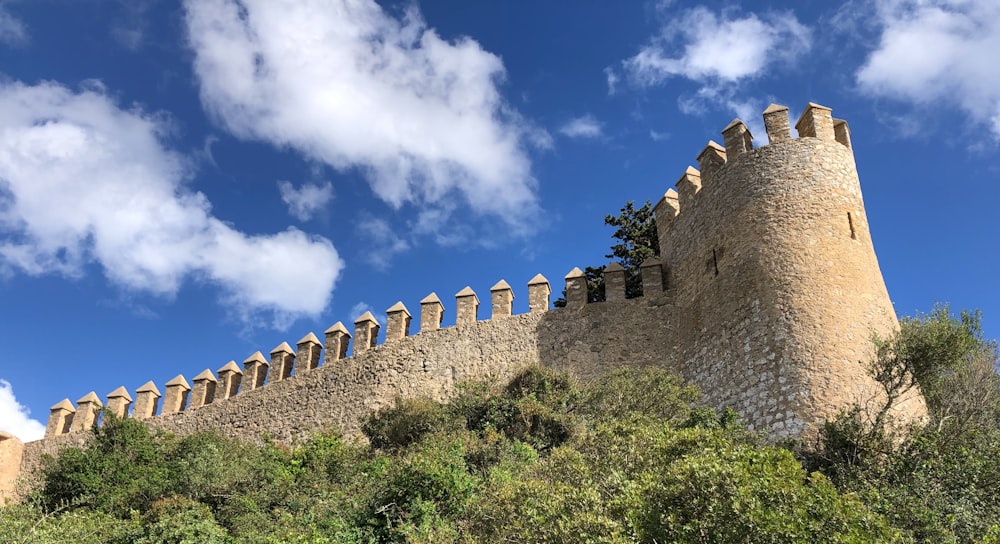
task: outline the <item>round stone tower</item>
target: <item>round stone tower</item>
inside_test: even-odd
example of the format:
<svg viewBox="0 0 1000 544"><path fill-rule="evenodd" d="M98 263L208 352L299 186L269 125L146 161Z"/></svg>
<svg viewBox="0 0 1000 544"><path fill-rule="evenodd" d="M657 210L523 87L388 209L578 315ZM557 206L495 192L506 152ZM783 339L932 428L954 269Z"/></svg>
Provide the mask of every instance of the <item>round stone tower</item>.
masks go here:
<svg viewBox="0 0 1000 544"><path fill-rule="evenodd" d="M723 132L725 147L711 142L698 157L699 169L690 168L655 207L668 288L675 291L683 373L701 386L711 405L735 407L750 424L774 437L809 435L821 422L854 403L874 409L884 395L863 364L872 358L872 334L887 335L897 324L872 244L846 122L832 118L830 109L810 102L796 125L799 137L792 139L787 107L772 105L763 113L770 144L754 149L751 134L741 120L734 120ZM919 418L925 412L922 400L917 394L903 404L900 415Z"/></svg>

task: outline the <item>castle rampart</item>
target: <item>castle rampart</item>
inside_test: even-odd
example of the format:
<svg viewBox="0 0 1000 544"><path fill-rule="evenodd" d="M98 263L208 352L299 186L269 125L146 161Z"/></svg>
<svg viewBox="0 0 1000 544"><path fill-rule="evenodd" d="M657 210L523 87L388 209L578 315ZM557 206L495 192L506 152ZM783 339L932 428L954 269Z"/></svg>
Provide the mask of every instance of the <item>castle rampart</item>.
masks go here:
<svg viewBox="0 0 1000 544"><path fill-rule="evenodd" d="M503 280L490 287L491 317L479 319L479 298L470 286L455 294L456 326L441 328L445 306L434 292L420 301L420 332L410 334L411 316L402 300L388 309L384 343L378 344L380 325L369 311L356 319L353 337L340 321L326 330L323 344L310 332L292 348L284 342L272 351L270 361L257 351L240 366L230 360L214 375L209 369L197 375L192 389L182 375L168 382L159 415L160 392L151 381L138 389L132 416L153 427L183 434L212 429L243 440L259 441L264 434L286 443L333 424L355 436L364 413L390 405L396 397L426 396L446 400L460 381L493 377L503 380L528 365L548 365L590 379L620 365L655 366L670 369L701 388L708 406L735 408L753 429L764 430L772 439L800 436L851 403L878 399L879 389L860 362L870 358L870 334L889 331L897 324L871 243L846 122L832 119L830 109L810 103L796 126L800 137L791 137L787 107L771 106L763 114L770 145L754 148L752 135L742 121L735 120L723 130L724 147L710 141L697 159L699 169L690 167L654 207L662 254L642 264L643 297L626 299L624 270L612 263L606 270L607 302L588 303L586 275L576 267L565 278L567 308L550 311L551 285L541 274L527 281L528 313L512 316L513 288ZM45 439L25 445L22 466L30 472L42 453L82 441L82 429L94 425L101 401L91 392L74 407L67 399L53 406ZM127 412L131 397L121 388L108 396L107 406L117 414ZM924 412L922 399L915 395L902 408L901 415L919 418Z"/></svg>

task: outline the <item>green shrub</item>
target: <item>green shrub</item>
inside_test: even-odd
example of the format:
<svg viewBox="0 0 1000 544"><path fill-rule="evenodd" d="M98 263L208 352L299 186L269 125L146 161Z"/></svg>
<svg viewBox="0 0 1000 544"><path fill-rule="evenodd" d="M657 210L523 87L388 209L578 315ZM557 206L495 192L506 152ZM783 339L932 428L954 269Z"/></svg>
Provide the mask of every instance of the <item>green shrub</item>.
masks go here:
<svg viewBox="0 0 1000 544"><path fill-rule="evenodd" d="M417 442L430 433L461 429L465 424L442 404L429 399L418 398L416 399L397 399L394 405L369 415L362 423L361 430L368 438L373 448L389 450L404 448Z"/></svg>

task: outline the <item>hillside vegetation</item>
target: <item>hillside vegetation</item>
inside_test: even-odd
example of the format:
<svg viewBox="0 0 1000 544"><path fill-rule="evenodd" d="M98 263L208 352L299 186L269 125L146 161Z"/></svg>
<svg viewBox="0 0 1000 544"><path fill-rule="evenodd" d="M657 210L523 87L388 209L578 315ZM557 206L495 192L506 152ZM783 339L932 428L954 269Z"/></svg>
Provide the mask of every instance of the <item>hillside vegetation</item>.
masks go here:
<svg viewBox="0 0 1000 544"><path fill-rule="evenodd" d="M132 543L605 542L863 543L878 542L1000 542L1000 382L996 373L996 346L982 338L977 314L950 315L946 307L904 321L897 337L876 340L879 356L871 370L887 392L888 401L874 410L851 409L826 425L816 443L769 445L744 427L734 413L698 408L698 392L660 369L618 369L595 383L579 384L566 375L547 369L528 369L506 384L467 383L449 404L413 398L369 416L362 427L369 444L343 440L336 432L322 433L292 447L275 444L254 447L207 433L183 437L152 433L140 423L108 416L85 449L68 449L46 463L41 484L24 503L0 508L0 543ZM932 415L925 425L900 430L888 416L892 403L915 386L926 394Z"/></svg>

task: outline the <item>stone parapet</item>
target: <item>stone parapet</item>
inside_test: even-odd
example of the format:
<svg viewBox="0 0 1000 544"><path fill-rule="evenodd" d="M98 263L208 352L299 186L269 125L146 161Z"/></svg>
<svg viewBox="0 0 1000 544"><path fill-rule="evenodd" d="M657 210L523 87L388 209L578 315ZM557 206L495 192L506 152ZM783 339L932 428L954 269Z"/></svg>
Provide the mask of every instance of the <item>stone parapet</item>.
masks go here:
<svg viewBox="0 0 1000 544"><path fill-rule="evenodd" d="M106 407L107 411L113 414L121 420L128 416L129 408L134 400L123 385L108 394Z"/></svg>
<svg viewBox="0 0 1000 544"><path fill-rule="evenodd" d="M296 358L295 352L287 342L283 342L272 350L270 354L271 358L269 372L269 381L274 382L282 380L291 376Z"/></svg>
<svg viewBox="0 0 1000 544"><path fill-rule="evenodd" d="M166 390L162 410L163 414L171 414L180 412L186 409L188 399L191 388L189 384L182 375L179 375L166 383Z"/></svg>
<svg viewBox="0 0 1000 544"><path fill-rule="evenodd" d="M295 359L295 372L298 374L309 371L318 367L321 359L322 344L314 333L310 332L296 343L297 352Z"/></svg>
<svg viewBox="0 0 1000 544"><path fill-rule="evenodd" d="M497 319L511 316L513 312L513 303L514 295L511 287L505 280L501 280L495 284L490 288L491 296L491 319Z"/></svg>
<svg viewBox="0 0 1000 544"><path fill-rule="evenodd" d="M152 381L148 381L137 389L136 401L133 413L133 417L137 419L147 419L157 415L158 404L161 394L157 387Z"/></svg>
<svg viewBox="0 0 1000 544"><path fill-rule="evenodd" d="M550 307L551 288L548 280L542 274L537 274L528 282L529 302L529 312L541 312L548 311Z"/></svg>
<svg viewBox="0 0 1000 544"><path fill-rule="evenodd" d="M456 326L460 327L475 324L478 319L478 308L480 302L475 292L468 286L461 290L455 295L456 299Z"/></svg>
<svg viewBox="0 0 1000 544"><path fill-rule="evenodd" d="M357 355L366 351L376 346L380 326L378 322L370 311L365 311L355 322L354 349L353 355Z"/></svg>
<svg viewBox="0 0 1000 544"><path fill-rule="evenodd" d="M386 310L387 315L386 330L386 342L405 339L408 336L411 322L411 315L401 300L398 302Z"/></svg>
<svg viewBox="0 0 1000 544"><path fill-rule="evenodd" d="M613 262L606 266L604 271L605 287L605 299L609 302L616 302L626 299L626 271L619 263Z"/></svg>
<svg viewBox="0 0 1000 544"><path fill-rule="evenodd" d="M243 376L243 372L235 362L231 360L222 367L217 370L218 376L215 401L219 401L227 399L236 395L240 388Z"/></svg>
<svg viewBox="0 0 1000 544"><path fill-rule="evenodd" d="M248 390L253 390L264 386L265 381L267 377L269 364L260 351L256 351L243 361L243 378L244 388Z"/></svg>
<svg viewBox="0 0 1000 544"><path fill-rule="evenodd" d="M70 431L74 415L76 410L72 403L66 398L51 407L48 422L46 429L45 436L48 437L64 434Z"/></svg>
<svg viewBox="0 0 1000 544"><path fill-rule="evenodd" d="M420 301L421 309L421 325L420 332L423 333L437 330L441 328L441 324L443 320L444 308L440 298L433 292Z"/></svg>
<svg viewBox="0 0 1000 544"><path fill-rule="evenodd" d="M581 308L588 303L588 297L587 278L585 273L580 268L575 267L565 276L566 294L567 308Z"/></svg>
<svg viewBox="0 0 1000 544"><path fill-rule="evenodd" d="M325 343L324 366L333 362L347 357L351 335L341 321L338 321L325 331Z"/></svg>
<svg viewBox="0 0 1000 544"><path fill-rule="evenodd" d="M77 407L74 416L71 428L72 432L87 430L96 425L101 409L103 405L96 393L92 391L77 401Z"/></svg>
<svg viewBox="0 0 1000 544"><path fill-rule="evenodd" d="M213 402L215 398L218 382L216 377L209 369L205 369L193 378L194 385L191 391L189 409L197 409Z"/></svg>

